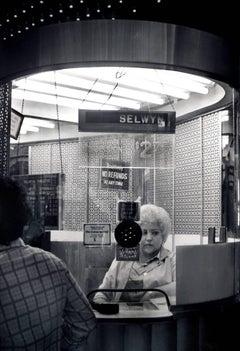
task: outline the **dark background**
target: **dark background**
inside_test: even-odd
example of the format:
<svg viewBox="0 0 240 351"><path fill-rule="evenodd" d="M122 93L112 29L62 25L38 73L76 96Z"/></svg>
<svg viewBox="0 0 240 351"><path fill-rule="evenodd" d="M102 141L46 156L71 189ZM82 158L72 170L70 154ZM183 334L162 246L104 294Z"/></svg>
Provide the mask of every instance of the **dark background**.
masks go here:
<svg viewBox="0 0 240 351"><path fill-rule="evenodd" d="M1 1L0 12L0 38L6 40L21 34L36 27L48 24L69 21L99 19L125 19L146 20L164 22L187 26L209 32L223 37L232 43L239 42L240 38L238 0L223 1L211 0L146 0L104 0L98 1L86 0L5 0Z"/></svg>

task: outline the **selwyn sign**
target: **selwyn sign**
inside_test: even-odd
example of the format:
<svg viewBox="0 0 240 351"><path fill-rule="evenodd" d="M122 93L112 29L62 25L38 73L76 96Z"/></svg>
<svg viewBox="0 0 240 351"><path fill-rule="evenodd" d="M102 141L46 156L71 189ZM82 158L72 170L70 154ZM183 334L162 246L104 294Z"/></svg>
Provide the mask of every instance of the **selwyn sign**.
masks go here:
<svg viewBox="0 0 240 351"><path fill-rule="evenodd" d="M169 134L175 133L176 117L176 112L160 112L128 111L97 111L79 110L79 122L78 126L79 131L84 132L105 132L124 133L122 132L131 133L171 133Z"/></svg>

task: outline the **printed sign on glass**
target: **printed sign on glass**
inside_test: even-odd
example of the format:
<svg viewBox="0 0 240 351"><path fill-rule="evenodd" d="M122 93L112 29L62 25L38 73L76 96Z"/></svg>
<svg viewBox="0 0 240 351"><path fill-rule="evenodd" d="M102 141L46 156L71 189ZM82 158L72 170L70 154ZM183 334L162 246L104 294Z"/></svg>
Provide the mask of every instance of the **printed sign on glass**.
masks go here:
<svg viewBox="0 0 240 351"><path fill-rule="evenodd" d="M127 248L129 247L123 247L118 244L116 244L116 260L119 261L139 261L139 245L136 245L138 246Z"/></svg>
<svg viewBox="0 0 240 351"><path fill-rule="evenodd" d="M97 224L84 224L83 232L84 244L85 245L95 245L99 246L104 245L110 245L111 243L111 224L99 223Z"/></svg>
<svg viewBox="0 0 240 351"><path fill-rule="evenodd" d="M100 188L103 189L121 190L128 191L129 187L129 169L130 163L128 162L120 161L116 160L102 159L102 164L100 170Z"/></svg>

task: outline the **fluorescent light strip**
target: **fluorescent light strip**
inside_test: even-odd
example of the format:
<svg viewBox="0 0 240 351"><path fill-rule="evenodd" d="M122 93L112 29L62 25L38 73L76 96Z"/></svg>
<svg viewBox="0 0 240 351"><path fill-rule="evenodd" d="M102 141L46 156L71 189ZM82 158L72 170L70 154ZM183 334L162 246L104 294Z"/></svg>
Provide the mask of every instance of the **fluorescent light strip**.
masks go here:
<svg viewBox="0 0 240 351"><path fill-rule="evenodd" d="M173 86L201 93L206 94L206 90L208 86L212 86L214 83L210 80L204 77L199 76L187 73L176 71L153 69L142 68L126 67L96 67L94 68L82 68L74 69L74 74L79 74L86 77L95 77L97 76L102 79L113 81L117 79L116 74L118 71L121 78L117 78L119 80L124 77L134 78L135 80L136 77L147 81L152 81L156 83L163 83ZM69 70L64 70L61 72L68 74Z"/></svg>
<svg viewBox="0 0 240 351"><path fill-rule="evenodd" d="M83 101L94 102L104 104L107 102L107 105L115 105L119 107L124 107L134 109L139 109L141 104L136 101L133 101L129 99L125 99L112 96L108 99L109 96L104 94L99 94L94 92L90 92L89 94L85 91L57 86L57 90L53 84L46 83L42 83L32 80L30 77L27 81L23 80L16 81L15 84L17 87L22 89L26 91L32 91L40 93L51 94L56 98L56 93L58 98L63 97L67 97L71 99L77 99L79 104L84 103Z"/></svg>
<svg viewBox="0 0 240 351"><path fill-rule="evenodd" d="M79 101L72 99L70 99L58 97L56 102L56 97L51 95L37 93L35 92L30 92L22 90L18 90L14 89L13 91L12 89L12 98L15 99L19 99L23 100L23 99L31 101L35 101L43 103L47 103L55 105L57 104L63 106L80 109L106 110L117 110L118 108L113 106L107 105L98 104L85 101L84 103L80 103Z"/></svg>
<svg viewBox="0 0 240 351"><path fill-rule="evenodd" d="M119 81L119 85L122 86L132 88L142 88L146 91L155 93L156 94L162 94L171 96L182 99L188 99L190 95L189 92L186 91L182 89L173 87L166 86L161 83L157 82L159 83L148 81L143 81L142 79L136 78L135 79L124 76Z"/></svg>
<svg viewBox="0 0 240 351"><path fill-rule="evenodd" d="M160 97L156 94L153 94L145 92L134 90L136 91L127 88L123 88L119 86L115 89L115 94L119 96L135 98L135 99L140 100L144 102L147 102L159 105L162 105L165 101L164 99Z"/></svg>
<svg viewBox="0 0 240 351"><path fill-rule="evenodd" d="M168 95L174 97L182 99L188 99L190 95L187 91L182 89L168 86L166 86L158 82L144 81L142 79L136 78L129 78L123 77L118 80L115 80L115 83L118 83L118 87L128 89L133 89L137 90L142 89L142 92L149 93ZM106 81L105 82L101 84L106 85Z"/></svg>
<svg viewBox="0 0 240 351"><path fill-rule="evenodd" d="M24 117L24 126L35 126L44 128L48 128L52 129L55 128L55 124L52 122L42 119L34 118Z"/></svg>
<svg viewBox="0 0 240 351"><path fill-rule="evenodd" d="M21 125L21 130L25 131L38 132L39 132L39 128L34 126L28 125L26 125L23 121L22 127Z"/></svg>
<svg viewBox="0 0 240 351"><path fill-rule="evenodd" d="M162 94L172 96L181 99L188 99L190 95L187 91L179 88L170 87L166 87L159 83L144 81L140 79L129 79L124 76L120 79L110 80L100 71L99 78L103 79L103 83L99 80L94 84L94 89L93 84L97 78L92 73L91 76L93 78L87 77L79 77L73 76L69 74L56 72L56 78L57 84L72 86L84 89L88 89L93 88L94 90L102 91L109 94L112 92L114 86L118 83L121 88L135 89L136 90L142 89L143 92L156 94L157 95ZM31 80L40 80L46 82L50 82L55 83L55 77L53 72L46 72L30 76ZM67 72L67 70L64 70L60 72ZM14 84L18 84L17 80ZM78 71L78 69L75 70Z"/></svg>
<svg viewBox="0 0 240 351"><path fill-rule="evenodd" d="M28 80L29 78L32 80L34 80L46 82L50 82L55 84L55 82L58 84L62 84L72 86L76 86L76 88L79 84L79 79L77 78L71 77L71 81L70 84L68 78L66 75L62 75L60 72L62 72L62 69L59 73L59 71L55 71L55 73L54 75L54 71L52 71L44 72L32 75L26 79ZM88 80L84 79L82 79L81 85L88 90L89 89L91 88L92 82ZM16 84L18 81L19 80L16 80ZM75 80L75 85L74 83Z"/></svg>
<svg viewBox="0 0 240 351"><path fill-rule="evenodd" d="M178 71L167 70L136 68L129 67L122 69L124 76L138 77L144 80L151 81L158 83L165 83L171 85L174 83L174 86L182 88L181 87L182 82L185 86L185 82L190 84L193 82L194 84L198 83L200 87L205 86L210 86L214 84L212 81L204 77ZM118 68L119 72L121 72L121 68ZM180 80L181 84L179 84Z"/></svg>
<svg viewBox="0 0 240 351"><path fill-rule="evenodd" d="M130 99L136 99L135 103L140 100L141 101L162 105L164 103L164 99L160 97L156 94L145 93L141 91L133 90L125 88L117 87L114 91L112 95L117 98L120 97L124 97ZM20 88L44 93L46 92L55 95L56 91L55 87L52 82L44 79L44 83L34 79L38 78L34 76L27 79L27 81L24 79L16 80L14 85ZM107 99L108 96L104 94L111 94L114 88L114 85L110 85L98 82L96 82L92 90L87 99L88 100L95 101L100 103L104 103ZM79 89L74 89L66 87L62 87L58 85L57 88L57 94L63 96L80 99L85 99L87 92ZM119 100L119 102L119 106L125 106L128 101L123 100ZM69 85L69 80L64 77L63 82L61 79L61 85L65 80ZM80 89L80 84L82 80L80 80L77 85ZM94 91L102 92L102 94L98 94ZM138 106L133 106L133 108L138 109ZM93 82L90 83L93 85ZM132 105L129 107L132 108ZM116 101L116 105L118 105ZM48 86L45 85L48 84Z"/></svg>
<svg viewBox="0 0 240 351"><path fill-rule="evenodd" d="M190 95L186 90L188 89L182 89L178 87L169 86L165 85L159 81L152 81L148 79L142 78L138 76L133 76L129 74L125 74L120 79L116 78L116 70L114 75L113 71L107 75L107 69L109 68L104 67L99 71L98 76L100 80L101 78L104 82L103 84L109 83L114 81L114 83L118 83L120 87L132 89L144 89L145 92L168 95L171 96L182 99L188 99ZM90 79L96 77L97 72L95 67L92 73L89 69L89 75L82 70L83 77L77 77L80 79ZM64 74L69 74L68 72L67 70L63 70ZM76 69L77 74L79 74L79 69ZM73 77L69 75L70 79Z"/></svg>
<svg viewBox="0 0 240 351"><path fill-rule="evenodd" d="M169 72L157 71L158 76L161 82L170 86L170 85L176 87L186 89L189 91L205 95L208 94L208 88L201 83L188 78L182 74L179 74L179 72Z"/></svg>

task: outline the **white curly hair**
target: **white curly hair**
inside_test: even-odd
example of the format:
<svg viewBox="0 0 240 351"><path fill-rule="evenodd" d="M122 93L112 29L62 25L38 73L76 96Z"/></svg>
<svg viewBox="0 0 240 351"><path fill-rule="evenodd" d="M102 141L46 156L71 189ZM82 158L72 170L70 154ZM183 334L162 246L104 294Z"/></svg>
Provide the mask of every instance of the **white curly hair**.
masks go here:
<svg viewBox="0 0 240 351"><path fill-rule="evenodd" d="M169 213L163 208L155 205L153 204L145 204L141 206L140 213L140 221L143 222L157 222L162 233L163 238L163 242L166 242L169 233L171 229L171 221Z"/></svg>

